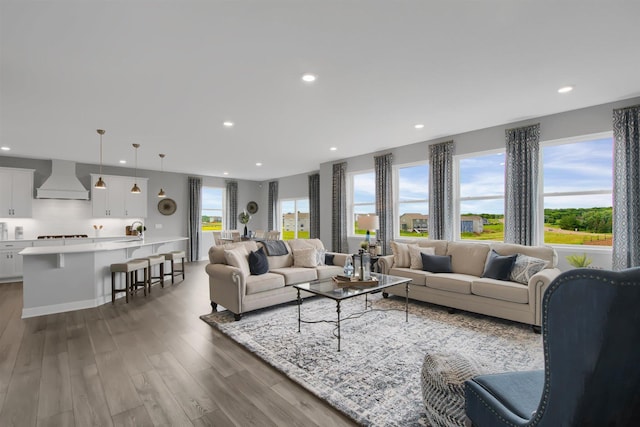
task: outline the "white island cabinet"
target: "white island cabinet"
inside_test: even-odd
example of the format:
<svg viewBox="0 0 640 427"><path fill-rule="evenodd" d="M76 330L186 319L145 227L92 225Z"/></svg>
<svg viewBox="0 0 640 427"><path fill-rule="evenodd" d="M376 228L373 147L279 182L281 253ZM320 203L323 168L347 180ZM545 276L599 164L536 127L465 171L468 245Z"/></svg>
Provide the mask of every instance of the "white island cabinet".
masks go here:
<svg viewBox="0 0 640 427"><path fill-rule="evenodd" d="M25 318L94 307L111 302L111 280L110 265L145 256L177 250L185 250L187 237L176 237L174 238L161 238L131 239L119 241L92 243L62 246L31 247L23 249L20 253L23 258L23 308L22 317Z"/></svg>

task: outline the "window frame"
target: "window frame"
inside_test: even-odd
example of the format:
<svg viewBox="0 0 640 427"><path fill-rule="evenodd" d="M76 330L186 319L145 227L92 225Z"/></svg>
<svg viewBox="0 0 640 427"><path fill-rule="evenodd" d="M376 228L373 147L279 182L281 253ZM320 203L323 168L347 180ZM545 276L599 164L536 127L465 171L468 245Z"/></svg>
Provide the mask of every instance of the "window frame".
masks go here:
<svg viewBox="0 0 640 427"><path fill-rule="evenodd" d="M220 190L222 194L221 195L221 230L226 230L226 225L228 222L226 216L225 208L226 204L226 188L223 186L207 185L203 185L201 189L201 198L202 197L206 188L210 188ZM203 216L205 208L203 203L202 203L200 216ZM201 223L200 231L213 231L211 230L204 230Z"/></svg>
<svg viewBox="0 0 640 427"><path fill-rule="evenodd" d="M374 169L367 169L365 170L355 171L347 173L347 187L346 191L347 209L347 238L364 238L364 236L355 233L355 206L367 206L373 204L374 209L373 213L375 213L375 187L374 190L374 196L373 203L355 203L354 200L355 193L354 186L354 176L374 173L374 181L375 179L375 173Z"/></svg>
<svg viewBox="0 0 640 427"><path fill-rule="evenodd" d="M400 235L400 205L403 203L411 203L409 202L404 202L400 201L400 169L422 166L427 166L427 199L414 201L412 203L418 203L425 202L427 205L427 209L429 205L429 186L430 174L429 170L431 166L429 160L425 160L419 161L395 165L392 166L393 200L393 219L394 239L398 239L407 238ZM413 239L428 239L428 237L423 237L410 237ZM430 213L427 210L427 215Z"/></svg>
<svg viewBox="0 0 640 427"><path fill-rule="evenodd" d="M295 219L294 230L294 235L293 239L304 239L304 237L299 237L298 232L303 230L299 230L298 205L298 201L305 201L309 207L309 215L310 213L310 202L309 197L291 197L287 198L280 198L278 201L278 230L280 231L282 240L290 240L288 239L284 239L284 234L285 230L283 226L283 214L282 204L285 202L294 202L294 215Z"/></svg>

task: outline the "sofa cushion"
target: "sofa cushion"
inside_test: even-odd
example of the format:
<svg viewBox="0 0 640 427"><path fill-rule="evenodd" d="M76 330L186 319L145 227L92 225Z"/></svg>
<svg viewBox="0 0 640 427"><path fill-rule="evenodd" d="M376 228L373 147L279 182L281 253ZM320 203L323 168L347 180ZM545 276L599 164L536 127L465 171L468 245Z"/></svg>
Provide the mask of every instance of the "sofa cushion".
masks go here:
<svg viewBox="0 0 640 427"><path fill-rule="evenodd" d="M225 260L228 265L239 268L245 277L250 275L250 270L248 262L248 255L244 247L237 247L233 249L225 249L224 254Z"/></svg>
<svg viewBox="0 0 640 427"><path fill-rule="evenodd" d="M531 277L545 268L549 263L548 261L522 254L518 254L511 272L510 280L527 285Z"/></svg>
<svg viewBox="0 0 640 427"><path fill-rule="evenodd" d="M392 267L389 271L388 275L393 275L411 279L412 280L411 284L416 285L425 286L426 278L434 273L427 272L420 270L416 270L408 268L402 268Z"/></svg>
<svg viewBox="0 0 640 427"><path fill-rule="evenodd" d="M461 242L449 242L447 248L447 254L452 256L452 269L454 273L466 274L478 277L482 275L490 248L488 244Z"/></svg>
<svg viewBox="0 0 640 427"><path fill-rule="evenodd" d="M469 275L453 273L443 273L439 274L435 274L429 275L426 279L426 286L430 288L453 292L463 294L471 294L471 284L473 280L478 278Z"/></svg>
<svg viewBox="0 0 640 427"><path fill-rule="evenodd" d="M267 259L268 259L270 271L277 268L282 268L289 267L293 265L293 257L291 249L287 241L284 241L284 245L285 244L289 253L285 254L286 255L272 256L268 255Z"/></svg>
<svg viewBox="0 0 640 427"><path fill-rule="evenodd" d="M339 266L327 265L320 265L316 267L317 279L324 279L332 277L343 273L343 267Z"/></svg>
<svg viewBox="0 0 640 427"><path fill-rule="evenodd" d="M492 242L490 246L500 255L516 255L520 253L529 256L549 261L547 268L552 268L557 266L557 253L553 247L549 246L528 246L516 244L497 242Z"/></svg>
<svg viewBox="0 0 640 427"><path fill-rule="evenodd" d="M480 278L473 281L471 285L471 292L475 295L506 301L524 304L529 303L529 293L528 286L513 282L486 278Z"/></svg>
<svg viewBox="0 0 640 427"><path fill-rule="evenodd" d="M285 281L285 285L289 285L311 281L317 279L317 272L316 268L306 268L290 267L288 268L271 269L270 272L278 274L283 276Z"/></svg>
<svg viewBox="0 0 640 427"><path fill-rule="evenodd" d="M446 255L447 251L448 241L446 240L421 239L416 242L419 247L429 248L433 248L435 251L435 255Z"/></svg>
<svg viewBox="0 0 640 427"><path fill-rule="evenodd" d="M269 270L269 266L267 258L263 248L260 248L256 251L252 251L248 257L250 272L253 275L261 275L267 273Z"/></svg>
<svg viewBox="0 0 640 427"><path fill-rule="evenodd" d="M413 269L423 270L423 264L421 254L435 255L435 249L432 247L422 247L411 245L409 245L410 263L410 268Z"/></svg>
<svg viewBox="0 0 640 427"><path fill-rule="evenodd" d="M394 261L393 266L400 268L407 268L411 265L409 250L409 244L392 241L391 243L391 247L394 257ZM412 245L417 246L413 242Z"/></svg>
<svg viewBox="0 0 640 427"><path fill-rule="evenodd" d="M309 248L313 248L317 250L321 250L325 249L323 244L320 239L315 238L313 239L292 239L287 241L287 242L292 250L302 249Z"/></svg>
<svg viewBox="0 0 640 427"><path fill-rule="evenodd" d="M444 256L432 255L421 253L420 255L422 259L422 270L434 273L452 273L451 256Z"/></svg>
<svg viewBox="0 0 640 427"><path fill-rule="evenodd" d="M317 250L311 247L301 249L294 249L293 252L294 263L293 267L304 267L310 268L318 266L318 257Z"/></svg>
<svg viewBox="0 0 640 427"><path fill-rule="evenodd" d="M258 247L255 241L245 241L241 242L228 243L223 245L216 246L212 246L209 250L209 255L210 263L215 264L226 264L224 253L224 249L233 249L239 247L244 247L248 253L255 251L259 248Z"/></svg>
<svg viewBox="0 0 640 427"><path fill-rule="evenodd" d="M517 255L500 256L495 250L491 249L487 261L482 277L485 278L490 278L498 280L509 280L510 274Z"/></svg>
<svg viewBox="0 0 640 427"><path fill-rule="evenodd" d="M267 273L259 276L253 275L246 277L246 295L254 294L271 290L276 289L283 288L285 285L285 281L283 276L278 274L272 273Z"/></svg>

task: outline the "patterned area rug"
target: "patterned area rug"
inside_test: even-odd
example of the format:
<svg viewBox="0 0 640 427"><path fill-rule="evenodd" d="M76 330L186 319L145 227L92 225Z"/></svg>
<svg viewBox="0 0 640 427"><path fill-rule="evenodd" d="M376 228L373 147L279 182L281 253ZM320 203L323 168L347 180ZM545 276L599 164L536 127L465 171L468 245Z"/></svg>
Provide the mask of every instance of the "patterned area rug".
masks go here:
<svg viewBox="0 0 640 427"><path fill-rule="evenodd" d="M405 322L404 299L392 297L385 299L378 295L368 296L374 310L360 315L364 308L364 299L356 298L341 303L342 318L354 315L341 323L341 351L337 352L337 339L334 335L335 326L328 323L303 324L298 334L297 307L294 303L247 313L240 322L235 322L231 313L223 311L201 316L202 320L218 328L224 333L309 390L359 423L372 426L429 426L421 393L420 374L423 361L427 352L452 352L472 357L493 372L539 369L544 366L541 335L535 334L525 325L465 312L450 314L443 307L412 301L409 305L409 322ZM305 300L301 306L302 320L336 320L336 303L329 299L316 297Z"/></svg>

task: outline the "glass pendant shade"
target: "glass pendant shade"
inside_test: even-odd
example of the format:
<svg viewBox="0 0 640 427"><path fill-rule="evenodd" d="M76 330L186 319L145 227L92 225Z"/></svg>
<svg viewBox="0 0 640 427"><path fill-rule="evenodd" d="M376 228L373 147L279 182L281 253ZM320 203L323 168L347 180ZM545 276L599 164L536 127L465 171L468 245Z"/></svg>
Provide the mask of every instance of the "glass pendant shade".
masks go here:
<svg viewBox="0 0 640 427"><path fill-rule="evenodd" d="M97 132L100 136L100 176L94 187L97 189L106 189L106 184L101 175L102 175L102 165L103 161L102 157L102 137L105 133L105 130L101 129L97 129Z"/></svg>
<svg viewBox="0 0 640 427"><path fill-rule="evenodd" d="M137 153L138 149L140 146L140 144L133 143L135 144L132 144L135 150L135 176L134 185L131 190L130 192L134 194L139 194L141 193L141 189L137 186Z"/></svg>

